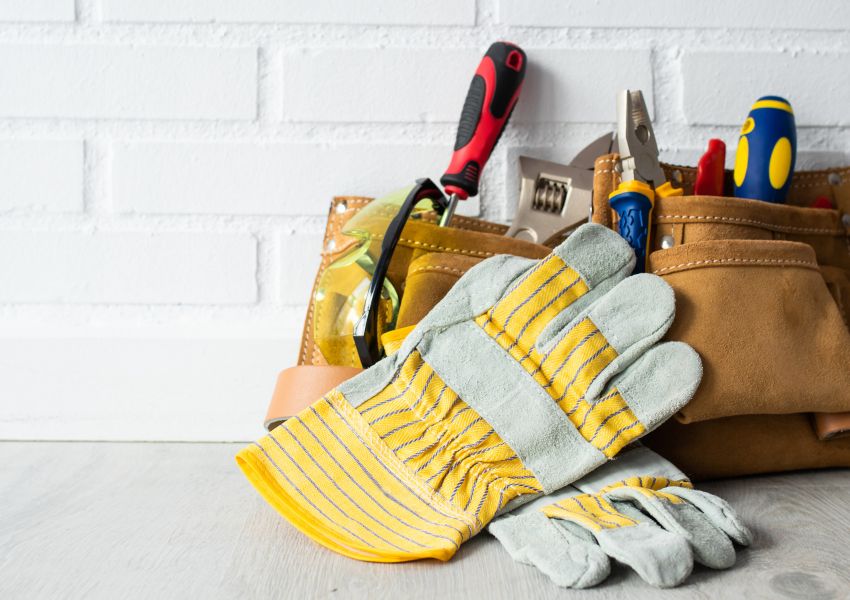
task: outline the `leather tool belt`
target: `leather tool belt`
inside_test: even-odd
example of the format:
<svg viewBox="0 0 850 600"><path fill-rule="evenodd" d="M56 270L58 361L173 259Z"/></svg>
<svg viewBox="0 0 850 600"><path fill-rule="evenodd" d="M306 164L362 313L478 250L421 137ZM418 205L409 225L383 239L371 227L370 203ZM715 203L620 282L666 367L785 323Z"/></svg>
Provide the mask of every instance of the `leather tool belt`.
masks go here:
<svg viewBox="0 0 850 600"><path fill-rule="evenodd" d="M668 178L684 188L685 196L658 199L653 214L647 270L665 278L677 292L677 318L668 336L692 345L703 356L704 379L693 400L675 417L647 439L648 444L697 479L805 468L850 465L850 438L840 436L850 423L850 168L795 173L786 205L734 198L692 195L696 169L664 165ZM549 252L548 247L504 237L507 226L458 216L450 229L427 223L409 223L394 256L389 276L402 292L398 328L417 323L467 269L488 256L503 253L538 258ZM282 372L265 423L270 429L357 372L356 368L331 366L312 341L312 314L307 315L297 367ZM608 204L608 194L618 186L617 155L600 156L595 165L593 221L616 228L616 216ZM325 237L325 248L332 248L343 223L370 200L343 196L332 201ZM828 198L837 209L806 208L820 195ZM319 273L338 255L325 251Z"/></svg>

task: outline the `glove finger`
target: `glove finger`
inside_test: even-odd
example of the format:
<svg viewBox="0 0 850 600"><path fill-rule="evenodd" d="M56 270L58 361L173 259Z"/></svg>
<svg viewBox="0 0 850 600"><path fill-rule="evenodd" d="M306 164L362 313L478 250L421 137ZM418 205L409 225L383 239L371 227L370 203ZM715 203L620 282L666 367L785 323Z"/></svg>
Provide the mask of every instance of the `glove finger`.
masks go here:
<svg viewBox="0 0 850 600"><path fill-rule="evenodd" d="M627 278L575 320L557 341L552 349L538 359L538 366L532 373L567 414L580 410L586 399L593 399L609 380L659 339L669 327L675 312L675 304L672 289L661 279L650 274Z"/></svg>
<svg viewBox="0 0 850 600"><path fill-rule="evenodd" d="M735 542L743 546L749 546L752 541L752 534L748 527L743 523L734 509L723 499L706 492L689 488L675 487L668 487L661 490L665 492L683 499L699 509L712 524L726 534Z"/></svg>
<svg viewBox="0 0 850 600"><path fill-rule="evenodd" d="M716 569L730 568L735 563L735 550L725 533L713 525L704 514L684 500L674 502L657 492L625 486L613 489L605 495L609 500L614 499L631 502L653 518L662 528L685 539L691 546L695 560L701 564Z"/></svg>
<svg viewBox="0 0 850 600"><path fill-rule="evenodd" d="M584 439L610 459L628 444L653 429L666 420L686 404L696 390L702 375L701 361L697 353L687 345L679 342L668 342L656 346L648 351L612 382L610 387L594 403L580 397L573 400L571 407L566 400L560 404ZM588 398L592 396L594 390L590 389L585 393ZM572 398L575 392L570 392L567 397Z"/></svg>
<svg viewBox="0 0 850 600"><path fill-rule="evenodd" d="M535 260L506 255L497 255L478 263L466 272L440 301L420 322L406 339L406 344L421 338L421 334L429 330L442 328L471 319L489 310L514 282L540 262Z"/></svg>
<svg viewBox="0 0 850 600"><path fill-rule="evenodd" d="M613 287L616 283L627 276L634 259L628 245L613 231L599 225L589 224L580 228L548 256L517 277L506 292L479 321L480 325L519 361L530 353L539 335L555 317L565 310L576 313Z"/></svg>
<svg viewBox="0 0 850 600"><path fill-rule="evenodd" d="M532 564L545 574L558 586L570 588L585 588L595 586L610 575L610 562L607 556L597 543L578 526L547 517L541 513L536 513L535 518L538 534L535 543L528 546L527 556Z"/></svg>
<svg viewBox="0 0 850 600"><path fill-rule="evenodd" d="M489 524L487 529L489 533L498 539L498 540L514 561L524 564L532 564L527 555L527 549L534 541L534 528L528 526L532 513L519 516L508 514L494 520Z"/></svg>
<svg viewBox="0 0 850 600"><path fill-rule="evenodd" d="M641 522L634 526L611 529L603 529L595 533L599 545L608 555L629 566L647 583L662 588L673 587L684 581L692 571L693 559L690 547L685 538L665 530L650 522Z"/></svg>
<svg viewBox="0 0 850 600"><path fill-rule="evenodd" d="M692 570L693 558L686 538L664 530L634 508L627 514L598 494L583 494L543 509L548 515L565 525L570 524L573 528L582 527L593 535L601 548L606 554L633 568L646 582L659 587L672 587L682 582Z"/></svg>

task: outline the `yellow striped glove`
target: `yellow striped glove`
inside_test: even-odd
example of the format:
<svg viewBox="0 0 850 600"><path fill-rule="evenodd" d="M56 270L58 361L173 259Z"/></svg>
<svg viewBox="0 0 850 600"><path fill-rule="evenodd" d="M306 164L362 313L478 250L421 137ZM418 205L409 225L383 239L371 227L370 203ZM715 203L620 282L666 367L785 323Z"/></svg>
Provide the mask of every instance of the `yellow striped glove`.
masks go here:
<svg viewBox="0 0 850 600"><path fill-rule="evenodd" d="M711 568L720 569L731 567L735 561L733 542L748 546L752 535L730 506L721 498L694 489L688 478L669 462L647 448L638 447L625 451L618 457L572 485L494 520L488 527L516 561L535 566L559 586L578 588L590 587L604 580L610 572L609 556L633 568L643 580L658 587L672 587L684 581L691 572L694 560Z"/></svg>
<svg viewBox="0 0 850 600"><path fill-rule="evenodd" d="M658 344L674 318L674 297L670 286L654 275L625 278L635 264L632 250L616 233L597 225L584 225L541 262L510 256L495 256L472 268L406 338L399 350L352 379L238 454L237 462L256 489L290 522L317 542L344 555L361 560L391 562L428 558L449 559L463 542L480 532L497 512L558 489L588 473L681 408L691 397L701 378L700 358L689 346L673 342Z"/></svg>

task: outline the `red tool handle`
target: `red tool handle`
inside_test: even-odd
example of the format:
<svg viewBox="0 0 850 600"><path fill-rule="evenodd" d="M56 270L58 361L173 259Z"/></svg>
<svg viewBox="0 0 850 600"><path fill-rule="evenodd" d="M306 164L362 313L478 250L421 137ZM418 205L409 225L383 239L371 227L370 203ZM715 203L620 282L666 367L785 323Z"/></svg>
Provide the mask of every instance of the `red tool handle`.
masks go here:
<svg viewBox="0 0 850 600"><path fill-rule="evenodd" d="M723 196L724 189L725 161L726 147L724 141L717 139L710 139L707 150L699 161L694 190L695 195Z"/></svg>
<svg viewBox="0 0 850 600"><path fill-rule="evenodd" d="M453 194L462 199L478 194L478 184L481 172L504 129L518 99L526 68L526 56L524 51L516 45L506 42L497 42L492 44L481 61L471 82L461 114L452 159L447 170L440 180L448 194Z"/></svg>

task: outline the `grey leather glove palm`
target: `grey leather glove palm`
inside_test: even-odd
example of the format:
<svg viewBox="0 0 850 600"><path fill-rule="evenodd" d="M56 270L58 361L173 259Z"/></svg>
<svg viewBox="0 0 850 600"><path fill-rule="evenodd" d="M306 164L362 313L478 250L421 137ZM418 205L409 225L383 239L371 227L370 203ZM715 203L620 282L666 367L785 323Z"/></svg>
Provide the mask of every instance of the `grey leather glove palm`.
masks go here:
<svg viewBox="0 0 850 600"><path fill-rule="evenodd" d="M731 567L735 561L733 542L747 546L751 539L750 532L727 503L718 497L694 489L687 477L673 465L647 448L639 447L622 452L620 456L575 483L494 520L488 528L516 561L535 566L559 586L578 588L590 587L604 580L610 572L610 557L631 567L647 582L658 587L672 587L684 581L691 572L694 560L711 568L721 569Z"/></svg>

